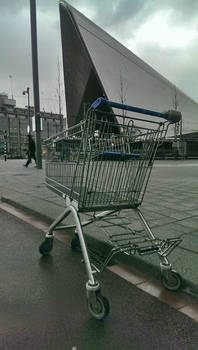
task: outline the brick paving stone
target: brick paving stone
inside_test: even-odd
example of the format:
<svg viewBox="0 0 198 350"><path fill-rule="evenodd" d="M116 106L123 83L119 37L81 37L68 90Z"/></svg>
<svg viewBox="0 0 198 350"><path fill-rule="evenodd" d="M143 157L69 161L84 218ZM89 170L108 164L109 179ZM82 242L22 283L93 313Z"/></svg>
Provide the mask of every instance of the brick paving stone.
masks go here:
<svg viewBox="0 0 198 350"><path fill-rule="evenodd" d="M180 246L197 254L198 254L198 232L195 234L192 233L186 234L182 237L181 238L183 239L180 245Z"/></svg>

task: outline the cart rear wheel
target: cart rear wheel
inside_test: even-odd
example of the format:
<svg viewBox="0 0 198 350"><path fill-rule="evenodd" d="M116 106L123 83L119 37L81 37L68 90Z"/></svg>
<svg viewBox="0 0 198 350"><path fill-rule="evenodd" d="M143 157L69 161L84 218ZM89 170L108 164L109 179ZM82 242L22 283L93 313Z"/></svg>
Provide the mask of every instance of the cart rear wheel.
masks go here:
<svg viewBox="0 0 198 350"><path fill-rule="evenodd" d="M171 291L176 291L180 289L182 284L182 280L181 277L176 271L172 270L166 270L168 271L164 271L161 277L161 279L163 286L167 289Z"/></svg>
<svg viewBox="0 0 198 350"><path fill-rule="evenodd" d="M48 255L51 251L53 247L53 237L47 237L49 238L45 238L45 239L41 245L40 244L39 250L40 254L44 255Z"/></svg>
<svg viewBox="0 0 198 350"><path fill-rule="evenodd" d="M102 293L98 292L93 292L91 293L96 293L95 298L89 298L89 296L87 300L88 306L89 311L93 317L99 320L101 320L103 319L109 314L110 308L109 302L107 298L100 294Z"/></svg>

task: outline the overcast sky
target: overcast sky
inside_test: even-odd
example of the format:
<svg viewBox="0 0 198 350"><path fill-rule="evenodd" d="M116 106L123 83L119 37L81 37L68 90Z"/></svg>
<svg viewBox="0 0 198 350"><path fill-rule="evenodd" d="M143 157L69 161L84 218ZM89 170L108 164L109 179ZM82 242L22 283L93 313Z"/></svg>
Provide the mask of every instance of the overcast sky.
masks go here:
<svg viewBox="0 0 198 350"><path fill-rule="evenodd" d="M198 0L87 0L68 0L69 3L93 21L168 79L192 98L198 102ZM0 0L0 44L1 49L0 62L0 92L7 92L10 98L13 93L19 107L27 106L27 96L23 96L22 92L29 86L31 90L31 104L33 104L32 87L32 74L30 28L29 0ZM37 17L38 39L40 98L41 109L58 113L57 80L57 61L62 59L58 0L37 0Z"/></svg>

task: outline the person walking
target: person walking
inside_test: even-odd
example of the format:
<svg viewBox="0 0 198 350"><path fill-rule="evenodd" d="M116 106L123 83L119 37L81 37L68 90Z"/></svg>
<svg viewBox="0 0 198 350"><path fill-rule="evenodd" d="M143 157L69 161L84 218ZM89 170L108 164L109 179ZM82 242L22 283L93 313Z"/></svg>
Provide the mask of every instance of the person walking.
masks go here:
<svg viewBox="0 0 198 350"><path fill-rule="evenodd" d="M28 153L28 159L26 163L26 164L23 165L27 168L28 166L32 161L33 158L36 164L35 147L36 149L35 144L35 142L30 133L28 136L28 150L27 155Z"/></svg>

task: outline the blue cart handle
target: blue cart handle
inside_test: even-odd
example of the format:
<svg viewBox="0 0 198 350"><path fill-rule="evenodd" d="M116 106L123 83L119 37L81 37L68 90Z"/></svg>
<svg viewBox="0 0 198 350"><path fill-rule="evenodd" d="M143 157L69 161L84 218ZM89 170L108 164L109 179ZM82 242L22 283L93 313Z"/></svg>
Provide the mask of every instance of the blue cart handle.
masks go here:
<svg viewBox="0 0 198 350"><path fill-rule="evenodd" d="M120 109L131 111L142 114L148 115L165 119L171 123L175 123L180 121L182 116L181 112L174 110L170 110L166 112L163 113L146 109L141 108L139 107L131 106L115 102L107 100L107 99L100 97L91 104L92 108L95 109L99 108L103 106L107 106Z"/></svg>

